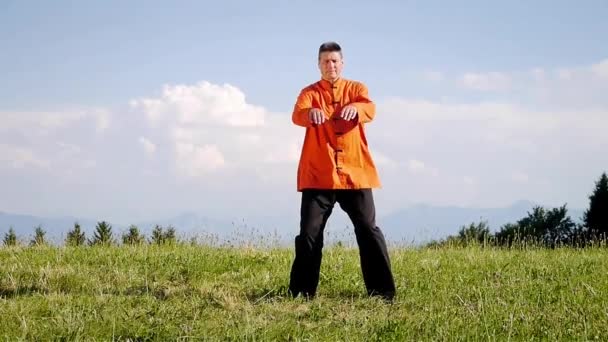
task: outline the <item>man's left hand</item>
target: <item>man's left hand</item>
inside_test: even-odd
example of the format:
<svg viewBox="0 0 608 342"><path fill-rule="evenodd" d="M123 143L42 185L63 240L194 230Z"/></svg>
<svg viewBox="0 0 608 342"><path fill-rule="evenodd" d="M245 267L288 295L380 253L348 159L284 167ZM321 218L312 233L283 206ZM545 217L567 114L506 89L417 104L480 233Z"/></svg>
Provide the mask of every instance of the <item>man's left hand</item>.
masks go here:
<svg viewBox="0 0 608 342"><path fill-rule="evenodd" d="M342 119L350 121L350 120L354 119L357 115L357 111L356 107L351 105L348 105L344 107L343 108L340 115L340 116Z"/></svg>

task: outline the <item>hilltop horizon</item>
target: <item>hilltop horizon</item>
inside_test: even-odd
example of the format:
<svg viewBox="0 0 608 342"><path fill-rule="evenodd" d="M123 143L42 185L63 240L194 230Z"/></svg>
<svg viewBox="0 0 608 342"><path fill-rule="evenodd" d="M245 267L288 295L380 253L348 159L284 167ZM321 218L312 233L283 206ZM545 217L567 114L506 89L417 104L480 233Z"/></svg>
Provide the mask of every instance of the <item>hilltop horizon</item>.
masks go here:
<svg viewBox="0 0 608 342"><path fill-rule="evenodd" d="M68 230L73 228L74 222L78 222L85 232L91 233L98 222L105 221L111 224L117 234L123 232L131 225L135 225L147 234L157 225L164 227L173 226L180 236L189 237L200 233L215 234L219 237L226 237L237 232L248 234L257 232L261 236L276 233L284 242L290 240L297 233L299 217L297 212L271 215L245 216L235 215L231 217L214 216L211 212L187 210L170 216L140 221L122 222L107 220L102 217L94 218L76 215L67 215L46 217L20 213L10 213L0 210L0 234L4 234L11 226L21 235L32 236L35 226L42 225L52 240L59 241ZM518 200L507 206L499 207L438 206L425 203L412 204L377 217L377 223L384 232L388 240L416 243L442 238L456 233L461 226L486 220L494 232L506 223L514 222L523 217L536 205L547 207L542 204L527 200ZM346 215L338 208L329 219L326 230L329 236L349 233L352 225ZM585 208L574 208L567 205L568 213L574 222L579 222Z"/></svg>

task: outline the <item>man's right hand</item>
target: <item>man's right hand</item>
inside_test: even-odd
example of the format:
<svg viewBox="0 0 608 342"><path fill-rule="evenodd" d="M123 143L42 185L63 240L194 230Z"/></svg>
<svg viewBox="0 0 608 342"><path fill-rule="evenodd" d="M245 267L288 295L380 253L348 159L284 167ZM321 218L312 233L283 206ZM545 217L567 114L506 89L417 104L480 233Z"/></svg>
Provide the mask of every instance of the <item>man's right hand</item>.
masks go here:
<svg viewBox="0 0 608 342"><path fill-rule="evenodd" d="M320 124L324 123L326 119L323 113L320 109L314 108L312 108L309 112L309 120L314 124Z"/></svg>

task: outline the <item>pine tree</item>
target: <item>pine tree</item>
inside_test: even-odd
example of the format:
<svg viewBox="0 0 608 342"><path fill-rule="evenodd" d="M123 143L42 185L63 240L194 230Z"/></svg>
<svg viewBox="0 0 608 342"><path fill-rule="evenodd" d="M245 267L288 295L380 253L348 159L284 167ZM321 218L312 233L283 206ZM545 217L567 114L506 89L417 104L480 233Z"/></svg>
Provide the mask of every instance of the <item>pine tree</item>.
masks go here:
<svg viewBox="0 0 608 342"><path fill-rule="evenodd" d="M151 235L151 239L150 243L158 245L171 244L175 243L177 241L176 234L176 229L170 225L165 229L159 225L155 225Z"/></svg>
<svg viewBox="0 0 608 342"><path fill-rule="evenodd" d="M81 229L80 225L76 222L75 222L73 230L69 231L66 238L66 245L71 246L79 246L84 245L85 241L86 241L85 236L85 234Z"/></svg>
<svg viewBox="0 0 608 342"><path fill-rule="evenodd" d="M130 225L128 233L124 234L123 235L123 244L134 245L142 244L145 240L144 236L141 234L138 227L134 225Z"/></svg>
<svg viewBox="0 0 608 342"><path fill-rule="evenodd" d="M462 226L459 231L457 240L463 243L469 243L476 242L482 244L486 242L491 236L489 227L487 221L483 220L476 224L472 223L468 226Z"/></svg>
<svg viewBox="0 0 608 342"><path fill-rule="evenodd" d="M36 226L34 238L30 241L30 245L33 246L41 246L46 244L46 242L45 238L46 232L41 228L43 227L39 226L37 228Z"/></svg>
<svg viewBox="0 0 608 342"><path fill-rule="evenodd" d="M172 244L176 242L177 240L176 235L176 231L174 227L170 225L171 226L168 226L166 231L165 232L163 237L164 243L168 243Z"/></svg>
<svg viewBox="0 0 608 342"><path fill-rule="evenodd" d="M589 207L585 212L583 218L583 223L589 235L593 237L608 238L608 178L605 172L603 173L597 182L594 191L589 197Z"/></svg>
<svg viewBox="0 0 608 342"><path fill-rule="evenodd" d="M3 241L5 246L16 246L17 244L17 237L13 227L10 227L9 232L5 234L4 240Z"/></svg>
<svg viewBox="0 0 608 342"><path fill-rule="evenodd" d="M510 245L516 241L524 241L532 243L538 243L552 247L571 243L576 229L576 225L568 215L565 203L563 206L548 210L539 206L535 206L532 212L529 212L527 216L521 219L514 224L509 223L503 226L500 231L495 234L496 240L501 244Z"/></svg>
<svg viewBox="0 0 608 342"><path fill-rule="evenodd" d="M112 227L108 222L102 221L96 225L96 229L94 233L93 239L88 243L91 245L110 245L114 243L113 235L112 231Z"/></svg>
<svg viewBox="0 0 608 342"><path fill-rule="evenodd" d="M151 243L154 244L160 245L164 243L164 239L165 239L163 228L159 225L155 225L151 235Z"/></svg>

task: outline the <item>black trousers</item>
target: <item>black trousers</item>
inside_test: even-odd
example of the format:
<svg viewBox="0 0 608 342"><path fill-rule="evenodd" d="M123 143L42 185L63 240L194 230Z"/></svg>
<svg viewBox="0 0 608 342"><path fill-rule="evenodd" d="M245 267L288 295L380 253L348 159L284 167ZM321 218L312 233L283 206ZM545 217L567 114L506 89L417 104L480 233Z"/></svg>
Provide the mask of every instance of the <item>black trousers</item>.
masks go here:
<svg viewBox="0 0 608 342"><path fill-rule="evenodd" d="M347 214L353 224L359 251L362 274L368 295L378 295L388 299L393 299L395 292L395 286L388 253L384 236L375 221L375 205L371 189L351 190L326 190L306 189L302 191L300 231L295 240L295 258L291 269L289 291L295 297L301 294L306 297L315 297L318 285L322 255L324 228L336 202Z"/></svg>

